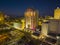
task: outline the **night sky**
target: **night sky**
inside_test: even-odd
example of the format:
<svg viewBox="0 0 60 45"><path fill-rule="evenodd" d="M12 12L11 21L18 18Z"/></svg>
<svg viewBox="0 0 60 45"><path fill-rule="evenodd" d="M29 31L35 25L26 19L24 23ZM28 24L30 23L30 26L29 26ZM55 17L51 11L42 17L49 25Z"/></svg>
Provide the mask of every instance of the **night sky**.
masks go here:
<svg viewBox="0 0 60 45"><path fill-rule="evenodd" d="M16 16L23 16L24 15L24 11L28 8L30 7L38 10L40 14L39 15L43 16L48 15L53 16L53 12L54 10L57 6L60 7L60 1L58 0L0 0L0 11L2 11L7 14L11 16L11 15Z"/></svg>

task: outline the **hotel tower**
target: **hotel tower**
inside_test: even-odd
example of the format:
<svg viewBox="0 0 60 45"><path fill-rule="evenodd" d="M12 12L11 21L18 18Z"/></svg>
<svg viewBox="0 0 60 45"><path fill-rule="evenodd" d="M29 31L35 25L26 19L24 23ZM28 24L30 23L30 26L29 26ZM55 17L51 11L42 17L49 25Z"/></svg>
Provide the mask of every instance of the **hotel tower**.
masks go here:
<svg viewBox="0 0 60 45"><path fill-rule="evenodd" d="M35 30L38 25L38 13L39 15L38 11L31 8L28 8L25 12L25 20L26 28L32 29Z"/></svg>

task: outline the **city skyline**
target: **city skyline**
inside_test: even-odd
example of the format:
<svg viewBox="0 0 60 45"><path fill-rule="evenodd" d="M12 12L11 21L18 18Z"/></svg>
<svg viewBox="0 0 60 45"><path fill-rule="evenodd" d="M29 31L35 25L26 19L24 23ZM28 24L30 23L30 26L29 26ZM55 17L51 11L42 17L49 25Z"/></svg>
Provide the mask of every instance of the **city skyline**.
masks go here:
<svg viewBox="0 0 60 45"><path fill-rule="evenodd" d="M0 45L60 45L60 0L0 0Z"/></svg>
<svg viewBox="0 0 60 45"><path fill-rule="evenodd" d="M39 16L47 16L48 15L53 16L54 14L54 9L56 9L56 7L60 7L60 2L59 4L60 1L58 0L0 0L0 11L2 11L8 15L10 16L14 15L12 16L23 16L26 9L29 8L33 8L38 10L39 12Z"/></svg>

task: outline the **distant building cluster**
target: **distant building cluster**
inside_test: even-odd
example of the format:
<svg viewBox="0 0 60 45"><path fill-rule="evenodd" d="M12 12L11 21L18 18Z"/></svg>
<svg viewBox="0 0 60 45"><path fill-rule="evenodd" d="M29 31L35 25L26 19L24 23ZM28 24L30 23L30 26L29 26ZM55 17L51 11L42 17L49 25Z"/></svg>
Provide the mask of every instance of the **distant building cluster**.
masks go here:
<svg viewBox="0 0 60 45"><path fill-rule="evenodd" d="M60 28L59 28L60 26L59 25L60 25L60 8L58 7L54 10L54 17L51 16L45 16L44 18L40 16L39 18L39 11L32 8L29 8L24 12L24 17L23 18L19 18L19 19L18 18L13 18L6 15L4 16L4 13L0 12L0 23L4 23L4 20L9 22L8 23L12 24L14 27L17 27L20 28L22 30L26 28L26 29L32 29L32 30L36 30L36 28L40 28L40 30L43 30L41 32L45 34L48 34L49 32L57 33L57 32L60 33ZM45 32L47 32L45 33ZM6 20L5 19L6 19ZM20 26L19 26L20 25Z"/></svg>
<svg viewBox="0 0 60 45"><path fill-rule="evenodd" d="M60 27L59 29L60 25L60 8L58 6L57 9L54 10L54 16L55 17L44 20L44 22L42 24L42 32L45 34L47 34L51 33L59 35L60 33ZM46 32L47 33L45 33L45 32Z"/></svg>

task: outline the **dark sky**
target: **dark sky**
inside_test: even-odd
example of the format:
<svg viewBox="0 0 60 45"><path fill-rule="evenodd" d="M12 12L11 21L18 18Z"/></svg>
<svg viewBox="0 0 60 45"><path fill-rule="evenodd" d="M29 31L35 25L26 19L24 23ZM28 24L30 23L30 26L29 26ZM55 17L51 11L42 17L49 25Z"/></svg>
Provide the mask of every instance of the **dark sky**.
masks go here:
<svg viewBox="0 0 60 45"><path fill-rule="evenodd" d="M27 8L31 7L35 9L39 10L40 15L42 16L45 15L43 16L48 15L53 15L54 8L55 9L58 5L60 8L60 1L58 0L0 0L0 11L2 11L7 14L15 16L23 16L24 12Z"/></svg>

